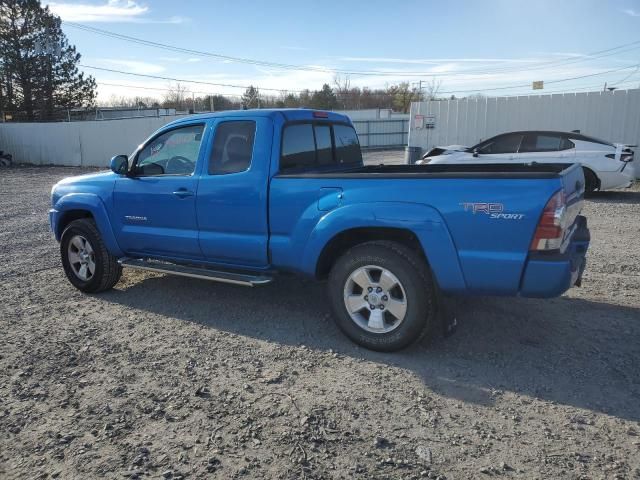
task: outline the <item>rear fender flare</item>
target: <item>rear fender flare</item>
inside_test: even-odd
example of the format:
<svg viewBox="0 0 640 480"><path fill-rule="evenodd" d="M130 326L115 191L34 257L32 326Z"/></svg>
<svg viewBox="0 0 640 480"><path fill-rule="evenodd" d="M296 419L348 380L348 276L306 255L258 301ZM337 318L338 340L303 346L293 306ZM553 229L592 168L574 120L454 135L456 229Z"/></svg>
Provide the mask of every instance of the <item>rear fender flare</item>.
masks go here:
<svg viewBox="0 0 640 480"><path fill-rule="evenodd" d="M441 289L448 292L462 292L467 289L455 246L443 218L435 208L422 204L399 202L372 202L372 203L348 205L331 211L322 217L311 232L304 248L302 268L304 274L315 275L317 264L324 247L337 235L345 231L356 228L391 228L408 230L415 234L421 245L436 279Z"/></svg>

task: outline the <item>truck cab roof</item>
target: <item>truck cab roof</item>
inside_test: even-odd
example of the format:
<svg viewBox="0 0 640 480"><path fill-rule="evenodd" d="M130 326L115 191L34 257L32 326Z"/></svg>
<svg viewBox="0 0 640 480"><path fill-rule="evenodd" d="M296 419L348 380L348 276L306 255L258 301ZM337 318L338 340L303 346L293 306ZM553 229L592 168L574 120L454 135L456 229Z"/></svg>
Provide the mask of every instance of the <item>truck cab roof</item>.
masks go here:
<svg viewBox="0 0 640 480"><path fill-rule="evenodd" d="M286 121L321 120L325 120L337 122L351 123L350 119L345 115L333 112L320 110L301 108L281 108L279 109L258 109L236 110L228 110L216 112L191 115L176 120L168 124L167 126L177 125L186 122L190 122L196 119L208 120L208 119L236 117L240 118L249 117L266 117L274 119L279 116Z"/></svg>

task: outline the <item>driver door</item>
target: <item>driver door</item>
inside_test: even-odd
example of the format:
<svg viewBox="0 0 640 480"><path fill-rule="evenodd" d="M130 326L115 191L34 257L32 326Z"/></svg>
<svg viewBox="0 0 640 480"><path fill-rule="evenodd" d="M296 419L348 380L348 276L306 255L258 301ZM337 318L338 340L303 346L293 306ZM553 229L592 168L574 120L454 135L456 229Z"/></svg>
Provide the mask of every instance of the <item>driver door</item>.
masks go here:
<svg viewBox="0 0 640 480"><path fill-rule="evenodd" d="M120 246L126 254L134 256L149 256L194 259L202 258L198 240L198 231L195 202L198 184L196 166L202 151L203 137L206 126L203 122L177 126L160 133L149 140L135 155L128 175L116 178L113 196L114 207L112 220Z"/></svg>

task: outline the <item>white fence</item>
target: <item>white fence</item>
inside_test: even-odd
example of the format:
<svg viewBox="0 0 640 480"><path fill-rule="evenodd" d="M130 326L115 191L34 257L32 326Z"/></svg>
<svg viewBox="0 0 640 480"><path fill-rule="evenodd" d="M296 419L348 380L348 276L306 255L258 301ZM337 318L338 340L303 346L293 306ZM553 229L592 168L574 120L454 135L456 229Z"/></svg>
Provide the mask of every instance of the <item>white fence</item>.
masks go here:
<svg viewBox="0 0 640 480"><path fill-rule="evenodd" d="M0 150L12 154L14 163L27 163L39 165L89 166L98 166L107 167L111 157L117 154L129 154L147 137L161 126L179 117L175 116L163 116L115 120L49 123L0 123Z"/></svg>
<svg viewBox="0 0 640 480"><path fill-rule="evenodd" d="M117 154L129 154L145 139L153 132L179 116L164 116L98 121L89 121L46 123L0 123L0 150L12 154L14 162L41 165L87 166L107 166L110 158ZM405 119L390 118L384 119L354 120L354 124L363 148L380 148L399 147L407 145L408 125L408 113Z"/></svg>
<svg viewBox="0 0 640 480"><path fill-rule="evenodd" d="M434 146L461 145L471 146L482 140L503 132L523 130L556 130L563 131L580 130L582 134L591 135L612 142L640 145L640 89L601 92L573 93L512 97L501 97L436 101L413 103L411 107L411 121L408 145L412 147L419 147L425 150Z"/></svg>
<svg viewBox="0 0 640 480"><path fill-rule="evenodd" d="M404 119L371 120L358 120L352 119L353 124L359 139L360 144L362 148L386 148L403 147L407 145L409 122L408 118Z"/></svg>

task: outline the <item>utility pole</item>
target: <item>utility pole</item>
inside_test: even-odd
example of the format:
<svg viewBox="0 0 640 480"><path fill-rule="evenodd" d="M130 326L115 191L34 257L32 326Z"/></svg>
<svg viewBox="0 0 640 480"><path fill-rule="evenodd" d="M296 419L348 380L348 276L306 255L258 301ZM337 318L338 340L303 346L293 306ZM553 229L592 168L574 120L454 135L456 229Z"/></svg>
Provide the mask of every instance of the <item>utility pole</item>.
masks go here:
<svg viewBox="0 0 640 480"><path fill-rule="evenodd" d="M420 101L425 100L422 98L422 94L423 86L422 88L423 80L419 80L418 82L414 82L414 84L418 83L418 101Z"/></svg>

